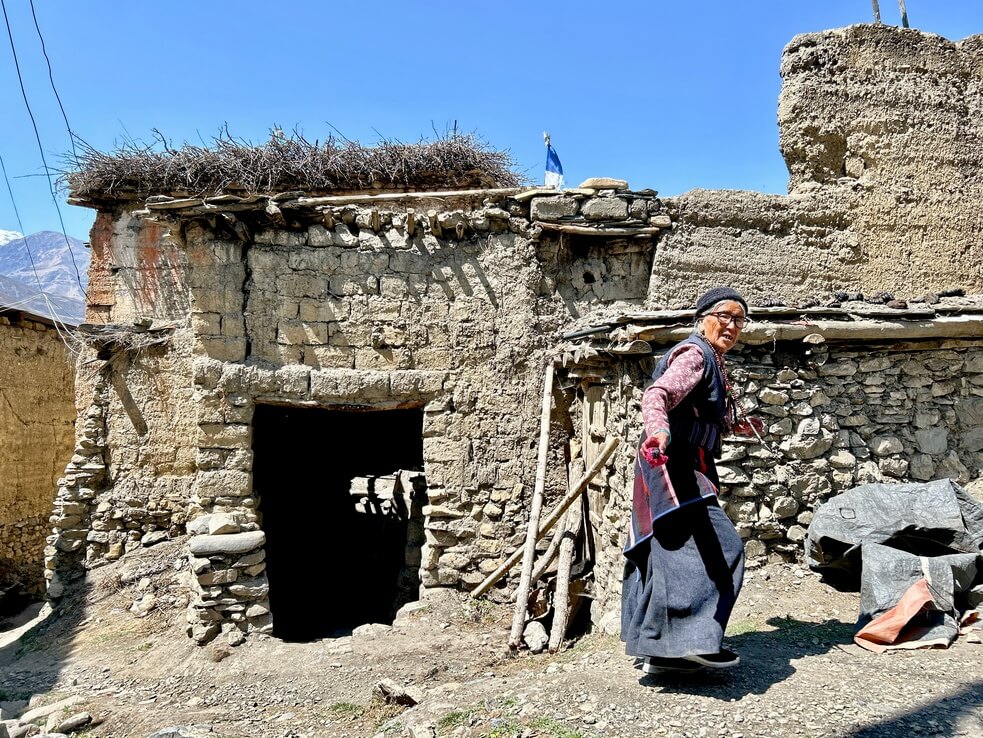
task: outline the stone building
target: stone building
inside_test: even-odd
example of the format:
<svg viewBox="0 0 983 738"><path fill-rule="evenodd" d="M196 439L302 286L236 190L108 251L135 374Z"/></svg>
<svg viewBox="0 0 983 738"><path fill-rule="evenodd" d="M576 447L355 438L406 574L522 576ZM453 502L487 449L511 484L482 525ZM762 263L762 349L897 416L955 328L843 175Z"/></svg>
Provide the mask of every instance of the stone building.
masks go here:
<svg viewBox="0 0 983 738"><path fill-rule="evenodd" d="M796 38L785 51L780 116L782 147L792 175L789 196L699 191L665 200L616 180L596 179L562 192L504 186L436 191L433 181L366 193L331 191L191 192L181 187L107 189L74 180L74 201L94 207L87 338L75 454L60 484L46 562L51 597L87 569L167 537L189 534L190 634L201 643L224 631L233 642L254 631L303 640L386 617L421 588L474 588L520 544L535 472L543 373L556 363L546 506L564 491L567 462L581 452L588 462L607 436L627 441L589 493L596 552L594 620L613 612L640 395L655 355L687 329L692 313L673 311L713 284L733 283L759 305L783 300L792 307L767 311L734 361L749 410L770 417L766 444L730 444L725 454L724 501L754 557L793 555L814 503L861 480L977 476L983 464L979 304L958 294L983 292L979 233L980 46L882 26L859 26ZM331 608L310 608L316 590L331 593Z"/></svg>
<svg viewBox="0 0 983 738"><path fill-rule="evenodd" d="M11 607L25 596L38 596L44 592L43 548L51 527L49 522L58 479L72 453L76 412L73 395L73 358L50 319L21 310L0 306L0 427L3 443L0 447L0 609Z"/></svg>

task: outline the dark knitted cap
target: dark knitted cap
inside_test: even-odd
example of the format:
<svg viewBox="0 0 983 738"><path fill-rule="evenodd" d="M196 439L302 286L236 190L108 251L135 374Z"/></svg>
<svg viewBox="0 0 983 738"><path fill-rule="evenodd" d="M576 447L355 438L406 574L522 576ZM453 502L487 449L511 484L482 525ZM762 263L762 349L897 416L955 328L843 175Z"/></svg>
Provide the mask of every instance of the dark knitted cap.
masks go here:
<svg viewBox="0 0 983 738"><path fill-rule="evenodd" d="M699 317L706 314L716 304L722 301L730 300L735 301L741 304L746 314L748 311L748 306L746 300L739 292L732 288L721 286L712 289L703 294L698 300L696 306L696 316Z"/></svg>

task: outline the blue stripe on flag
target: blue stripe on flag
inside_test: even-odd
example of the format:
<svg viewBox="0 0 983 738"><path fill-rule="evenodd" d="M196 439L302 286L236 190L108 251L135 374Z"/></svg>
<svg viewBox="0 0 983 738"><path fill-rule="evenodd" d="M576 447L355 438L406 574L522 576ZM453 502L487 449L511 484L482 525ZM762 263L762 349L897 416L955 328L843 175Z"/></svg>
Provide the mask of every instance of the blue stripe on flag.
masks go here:
<svg viewBox="0 0 983 738"><path fill-rule="evenodd" d="M563 172L562 165L554 148L549 144L547 154L546 171L555 173L562 176Z"/></svg>
<svg viewBox="0 0 983 738"><path fill-rule="evenodd" d="M547 156L545 176L545 185L556 188L562 187L563 181L563 170L558 156L552 145L547 144Z"/></svg>

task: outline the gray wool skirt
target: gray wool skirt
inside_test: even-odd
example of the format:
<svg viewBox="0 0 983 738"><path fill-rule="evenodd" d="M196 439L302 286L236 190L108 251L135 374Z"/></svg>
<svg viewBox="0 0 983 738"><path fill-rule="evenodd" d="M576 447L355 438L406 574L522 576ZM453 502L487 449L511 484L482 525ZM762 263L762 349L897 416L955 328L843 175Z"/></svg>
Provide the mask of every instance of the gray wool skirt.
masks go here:
<svg viewBox="0 0 983 738"><path fill-rule="evenodd" d="M714 498L687 505L655 521L652 537L627 553L623 584L621 633L628 655L674 658L719 652L723 635L743 582L744 566L743 544L734 526Z"/></svg>

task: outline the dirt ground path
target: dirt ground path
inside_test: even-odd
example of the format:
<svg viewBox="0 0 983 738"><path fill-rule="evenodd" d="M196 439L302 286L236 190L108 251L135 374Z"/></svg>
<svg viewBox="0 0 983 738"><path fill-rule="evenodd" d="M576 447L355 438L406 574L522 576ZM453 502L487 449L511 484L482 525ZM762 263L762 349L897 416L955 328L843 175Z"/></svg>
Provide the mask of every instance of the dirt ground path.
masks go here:
<svg viewBox="0 0 983 738"><path fill-rule="evenodd" d="M231 738L321 736L495 736L719 738L881 736L983 736L983 646L961 637L951 649L869 654L850 642L859 596L832 590L799 566L777 565L751 572L728 632L728 645L742 655L742 665L731 671L673 678L646 676L634 668L615 636L591 633L557 655L510 655L506 648L509 608L445 596L399 618L393 626L367 626L350 636L294 645L270 638L252 640L234 648L220 640L199 649L184 635L177 548L162 547L122 569L108 567L92 572L86 589L56 617L8 646L0 646L0 700L34 698L43 704L76 694L83 700L68 712L89 711L100 723L75 734L93 738L146 737L168 726L185 726L184 735ZM375 696L381 680L389 680L419 702L411 707L385 703ZM129 609L152 590L161 604L139 618Z"/></svg>

